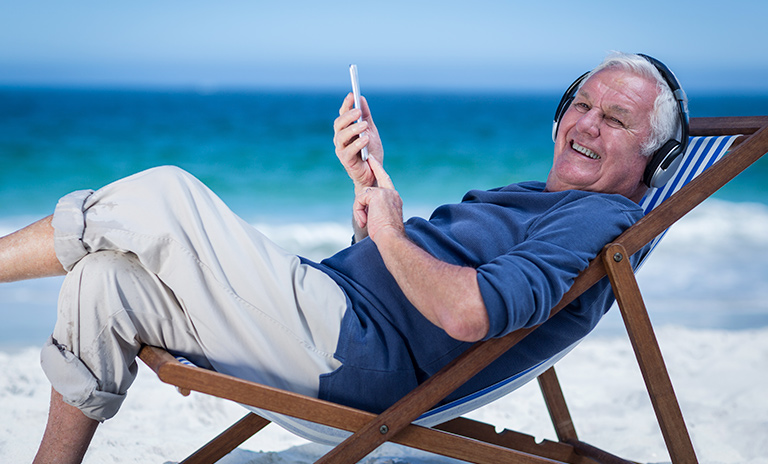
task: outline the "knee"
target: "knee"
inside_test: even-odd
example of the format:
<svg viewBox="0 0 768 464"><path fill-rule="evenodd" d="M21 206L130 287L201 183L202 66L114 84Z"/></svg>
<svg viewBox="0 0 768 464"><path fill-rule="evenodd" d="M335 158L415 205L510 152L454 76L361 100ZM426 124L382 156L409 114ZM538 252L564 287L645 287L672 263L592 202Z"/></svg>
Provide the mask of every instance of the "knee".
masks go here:
<svg viewBox="0 0 768 464"><path fill-rule="evenodd" d="M175 166L160 166L142 172L136 175L140 183L137 187L144 191L156 204L163 203L167 204L171 211L182 207L187 203L194 202L201 196L209 195L209 189L198 179L187 171ZM131 187L130 191L137 191Z"/></svg>
<svg viewBox="0 0 768 464"><path fill-rule="evenodd" d="M189 189L190 185L199 182L193 175L181 168L176 166L167 165L151 168L139 174L148 187L166 189L181 189L185 190Z"/></svg>
<svg viewBox="0 0 768 464"><path fill-rule="evenodd" d="M169 165L162 165L164 166L153 167L143 172L147 175L160 180L177 181L187 179L193 177L190 173L177 166Z"/></svg>

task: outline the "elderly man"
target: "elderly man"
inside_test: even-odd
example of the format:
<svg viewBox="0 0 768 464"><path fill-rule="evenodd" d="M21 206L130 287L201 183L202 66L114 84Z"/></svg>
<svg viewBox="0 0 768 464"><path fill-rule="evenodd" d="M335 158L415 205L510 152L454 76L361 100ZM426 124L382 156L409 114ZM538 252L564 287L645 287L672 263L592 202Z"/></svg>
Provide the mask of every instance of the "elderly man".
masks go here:
<svg viewBox="0 0 768 464"><path fill-rule="evenodd" d="M460 204L440 206L429 219L413 218L403 223L401 200L383 166L383 147L366 102L355 110L348 95L334 124L336 153L354 184L355 244L318 264L284 252L233 214L215 195L190 175L175 168L155 168L97 190L75 192L61 199L53 215L0 240L0 282L65 273L56 327L41 356L42 365L53 386L49 420L36 462L80 462L98 423L115 415L136 373L135 357L142 344L161 346L217 371L372 411L381 411L479 340L503 335L524 326L544 325L447 399L473 392L550 357L591 331L613 299L607 284L600 283L549 321L549 311L600 249L642 215L637 203L647 189L643 176L651 154L677 133L677 112L672 91L653 63L641 56L619 54L608 58L584 81L557 122L553 165L546 182L527 182L491 190L468 192ZM365 145L372 156L364 162L358 154Z"/></svg>

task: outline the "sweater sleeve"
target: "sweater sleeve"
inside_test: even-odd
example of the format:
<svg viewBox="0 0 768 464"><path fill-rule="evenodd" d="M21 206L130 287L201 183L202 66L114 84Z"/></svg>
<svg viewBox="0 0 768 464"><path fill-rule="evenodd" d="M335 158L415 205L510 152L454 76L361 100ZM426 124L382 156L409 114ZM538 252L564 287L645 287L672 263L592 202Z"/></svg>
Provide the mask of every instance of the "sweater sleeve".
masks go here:
<svg viewBox="0 0 768 464"><path fill-rule="evenodd" d="M601 250L608 243L620 234L640 217L639 208L634 208L609 196L597 194L584 196L557 206L544 215L532 222L523 241L504 254L478 268L478 281L481 293L489 315L490 327L487 338L499 337L517 329L538 325L548 318L551 308L558 302L571 286L575 278Z"/></svg>

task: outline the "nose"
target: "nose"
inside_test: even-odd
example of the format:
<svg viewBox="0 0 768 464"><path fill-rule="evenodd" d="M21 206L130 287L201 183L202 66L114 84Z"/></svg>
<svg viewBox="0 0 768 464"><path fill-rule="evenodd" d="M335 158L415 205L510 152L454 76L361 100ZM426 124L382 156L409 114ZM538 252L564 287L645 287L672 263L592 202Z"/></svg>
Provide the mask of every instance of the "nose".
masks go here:
<svg viewBox="0 0 768 464"><path fill-rule="evenodd" d="M600 132L600 125L602 118L598 111L596 109L592 108L581 115L576 125L578 130L593 137L599 136Z"/></svg>

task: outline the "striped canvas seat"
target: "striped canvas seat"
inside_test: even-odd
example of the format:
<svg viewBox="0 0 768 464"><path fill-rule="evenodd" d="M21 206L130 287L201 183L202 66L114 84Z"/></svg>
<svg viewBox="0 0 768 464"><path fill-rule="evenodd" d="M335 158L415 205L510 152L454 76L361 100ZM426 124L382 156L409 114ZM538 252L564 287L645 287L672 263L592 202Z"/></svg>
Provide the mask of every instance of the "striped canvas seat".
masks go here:
<svg viewBox="0 0 768 464"><path fill-rule="evenodd" d="M665 186L648 191L640 204L646 214L724 156L738 136L722 136L718 137L691 137L686 153L678 170ZM435 408L423 414L415 423L422 426L431 427L460 416L494 401L506 395L532 380L552 366L574 348L578 341L558 354L526 370L487 388L465 397ZM259 415L278 424L293 433L314 442L330 445L336 445L348 437L351 433L326 426L260 409L246 406ZM649 247L645 247L646 254L642 257L641 264L647 258L663 236L665 232L654 239Z"/></svg>
<svg viewBox="0 0 768 464"><path fill-rule="evenodd" d="M689 137L690 141L681 165L675 174L666 185L660 188L649 190L640 204L646 214L667 199L690 181L710 167L727 153L733 143L739 136L721 136L717 137ZM654 239L651 243L651 250L653 250L666 233L666 231Z"/></svg>

